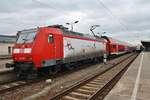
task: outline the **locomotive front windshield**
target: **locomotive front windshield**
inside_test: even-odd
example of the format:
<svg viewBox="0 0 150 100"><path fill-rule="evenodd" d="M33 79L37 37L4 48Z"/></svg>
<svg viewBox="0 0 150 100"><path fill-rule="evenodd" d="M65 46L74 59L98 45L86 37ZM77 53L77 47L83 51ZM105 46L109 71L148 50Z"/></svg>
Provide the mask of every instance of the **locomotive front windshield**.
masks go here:
<svg viewBox="0 0 150 100"><path fill-rule="evenodd" d="M18 33L18 36L17 43L32 43L34 40L36 36L37 30L28 30L26 31L22 31Z"/></svg>

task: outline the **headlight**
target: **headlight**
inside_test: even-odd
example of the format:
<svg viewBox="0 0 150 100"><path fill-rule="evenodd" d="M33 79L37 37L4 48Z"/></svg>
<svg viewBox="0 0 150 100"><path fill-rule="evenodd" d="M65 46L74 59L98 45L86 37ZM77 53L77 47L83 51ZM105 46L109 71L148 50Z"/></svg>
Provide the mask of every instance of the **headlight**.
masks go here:
<svg viewBox="0 0 150 100"><path fill-rule="evenodd" d="M20 53L20 49L15 49L14 48L13 53Z"/></svg>
<svg viewBox="0 0 150 100"><path fill-rule="evenodd" d="M24 53L31 53L31 50L33 49L29 48L25 48L24 51Z"/></svg>

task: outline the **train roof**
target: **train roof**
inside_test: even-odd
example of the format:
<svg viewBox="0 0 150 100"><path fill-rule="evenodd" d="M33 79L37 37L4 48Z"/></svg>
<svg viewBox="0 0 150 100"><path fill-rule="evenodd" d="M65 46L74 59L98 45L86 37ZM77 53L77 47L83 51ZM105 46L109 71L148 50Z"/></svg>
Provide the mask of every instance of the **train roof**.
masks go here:
<svg viewBox="0 0 150 100"><path fill-rule="evenodd" d="M106 39L108 41L112 44L119 44L124 45L133 46L127 42L122 41L112 38L113 37L102 36L102 38Z"/></svg>

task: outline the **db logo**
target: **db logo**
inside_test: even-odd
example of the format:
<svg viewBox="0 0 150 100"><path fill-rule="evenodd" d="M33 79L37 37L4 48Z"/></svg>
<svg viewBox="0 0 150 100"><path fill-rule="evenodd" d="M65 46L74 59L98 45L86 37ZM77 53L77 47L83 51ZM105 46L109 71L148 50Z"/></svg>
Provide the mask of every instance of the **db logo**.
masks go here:
<svg viewBox="0 0 150 100"><path fill-rule="evenodd" d="M24 51L24 49L20 49L20 53L23 53Z"/></svg>

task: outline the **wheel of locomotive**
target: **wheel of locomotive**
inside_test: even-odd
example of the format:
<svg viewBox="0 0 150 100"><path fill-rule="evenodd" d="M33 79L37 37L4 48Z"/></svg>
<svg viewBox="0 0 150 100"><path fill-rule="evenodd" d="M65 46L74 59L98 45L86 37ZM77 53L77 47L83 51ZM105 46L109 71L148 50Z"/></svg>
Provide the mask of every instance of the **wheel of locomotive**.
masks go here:
<svg viewBox="0 0 150 100"><path fill-rule="evenodd" d="M25 70L17 69L16 72L17 78L20 79L33 79L37 77L37 71L36 71L32 69Z"/></svg>
<svg viewBox="0 0 150 100"><path fill-rule="evenodd" d="M18 70L17 74L16 74L18 79L26 79L27 78L27 74L21 70Z"/></svg>
<svg viewBox="0 0 150 100"><path fill-rule="evenodd" d="M100 62L99 58L95 58L92 60L96 63L99 63Z"/></svg>
<svg viewBox="0 0 150 100"><path fill-rule="evenodd" d="M38 72L32 69L30 69L30 71L29 69L27 73L26 71L26 79L33 79L37 78L38 74L36 73Z"/></svg>
<svg viewBox="0 0 150 100"><path fill-rule="evenodd" d="M19 70L19 68L18 67L14 67L13 72L15 72L17 74Z"/></svg>
<svg viewBox="0 0 150 100"><path fill-rule="evenodd" d="M103 60L103 58L101 57L97 57L98 63L102 62Z"/></svg>
<svg viewBox="0 0 150 100"><path fill-rule="evenodd" d="M61 69L61 65L55 65L57 66L53 66L49 67L49 74L54 75L60 71Z"/></svg>
<svg viewBox="0 0 150 100"><path fill-rule="evenodd" d="M42 77L47 76L47 75L49 72L49 68L43 68L45 69L40 68L42 69L38 69L37 73L38 77Z"/></svg>
<svg viewBox="0 0 150 100"><path fill-rule="evenodd" d="M74 68L74 66L69 63L64 65L66 66L65 67L70 70L73 70Z"/></svg>
<svg viewBox="0 0 150 100"><path fill-rule="evenodd" d="M13 70L14 70L15 73L17 78L20 79L25 79L26 77L26 76L23 70L22 71L19 67L15 66Z"/></svg>

